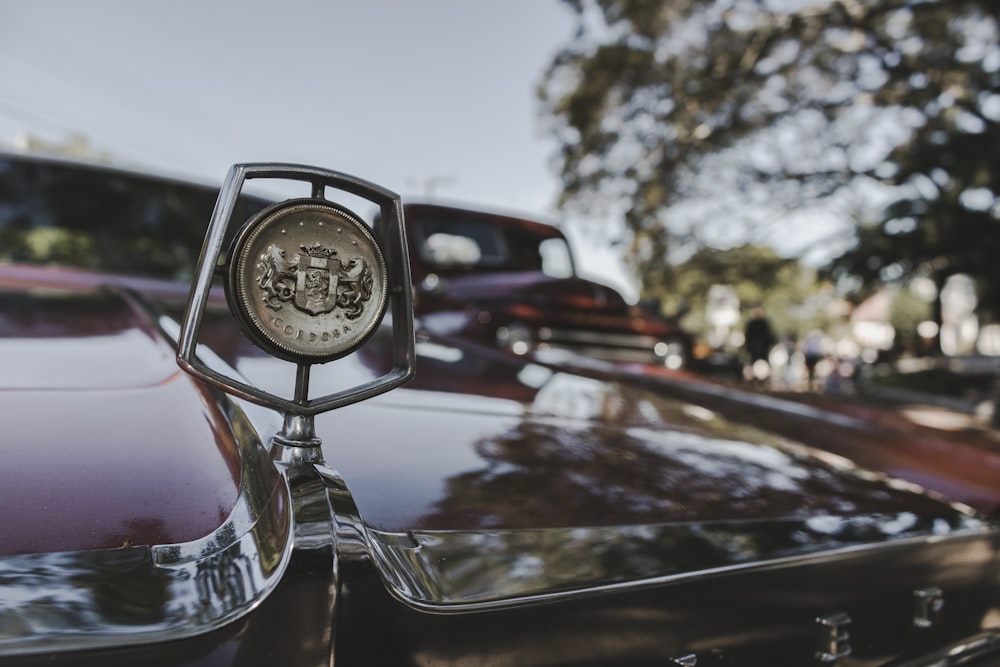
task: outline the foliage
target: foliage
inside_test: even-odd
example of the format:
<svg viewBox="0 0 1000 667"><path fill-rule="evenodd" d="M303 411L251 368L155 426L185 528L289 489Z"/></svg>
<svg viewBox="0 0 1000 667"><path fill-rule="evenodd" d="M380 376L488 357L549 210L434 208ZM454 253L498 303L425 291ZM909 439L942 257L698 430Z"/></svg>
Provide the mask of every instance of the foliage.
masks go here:
<svg viewBox="0 0 1000 667"><path fill-rule="evenodd" d="M24 152L42 155L53 156L96 163L111 164L114 160L110 152L94 148L88 136L79 132L71 132L60 141L51 141L29 134L21 140L21 148Z"/></svg>
<svg viewBox="0 0 1000 667"><path fill-rule="evenodd" d="M814 271L794 260L778 256L773 249L747 245L726 249L702 248L676 267L676 278L670 291L656 286L649 289L656 292L665 312L687 311L683 324L689 330L704 337L710 327L705 318L707 296L712 285L727 285L733 288L744 312L757 305L762 305L775 333L801 339L810 329L827 324L831 290L823 290Z"/></svg>
<svg viewBox="0 0 1000 667"><path fill-rule="evenodd" d="M1000 313L1000 263L993 261L1000 249L1000 34L995 3L984 0L826 0L807 2L764 0L568 0L579 19L577 35L553 60L539 92L561 146L558 157L565 205L591 211L598 202L616 201L633 239L632 256L647 291L654 285L671 285L678 277L671 260L694 244L732 245L747 241L779 243L799 234L833 261L830 276L855 276L870 284L926 273L939 280L959 270L973 275L984 290L980 302ZM829 239L807 234L810 216L821 207L844 222Z"/></svg>
<svg viewBox="0 0 1000 667"><path fill-rule="evenodd" d="M918 326L924 321L933 319L933 310L930 303L916 294L911 288L895 289L891 303L889 314L889 322L894 328L897 338L896 344L901 348L913 351L919 351L919 338L917 334Z"/></svg>

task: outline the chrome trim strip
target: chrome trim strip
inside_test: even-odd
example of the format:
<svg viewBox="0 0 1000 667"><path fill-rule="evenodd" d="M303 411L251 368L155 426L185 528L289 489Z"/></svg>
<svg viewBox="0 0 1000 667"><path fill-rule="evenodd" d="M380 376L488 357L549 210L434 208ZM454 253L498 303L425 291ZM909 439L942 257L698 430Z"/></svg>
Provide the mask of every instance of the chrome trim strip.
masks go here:
<svg viewBox="0 0 1000 667"><path fill-rule="evenodd" d="M960 665L987 664L995 664L996 659L1000 656L1000 631L992 630L968 637L921 657L897 664L896 667L956 667ZM992 658L990 662L977 662Z"/></svg>
<svg viewBox="0 0 1000 667"><path fill-rule="evenodd" d="M408 605L432 613L473 612L633 589L736 572L821 561L833 558L940 542L998 536L998 529L972 517L959 514L924 517L906 513L852 517L831 516L797 520L640 525L621 527L566 528L538 530L455 531L413 531L409 533L389 533L368 529L375 561L392 594Z"/></svg>
<svg viewBox="0 0 1000 667"><path fill-rule="evenodd" d="M271 604L267 597L274 593L280 607L286 581L297 605L308 610L292 633L276 638L274 644L294 651L304 665L330 665L337 598L337 554L354 553L367 546L352 543L333 521L335 507L353 507L353 501L339 497L341 491L324 475L318 450L275 446L267 460L270 477L278 481L249 532L219 549L218 535L182 545L19 556L0 559L0 658L132 646L192 638L238 622L259 607Z"/></svg>
<svg viewBox="0 0 1000 667"><path fill-rule="evenodd" d="M653 363L662 363L664 359L655 354L652 345L648 350L622 347L607 347L575 345L564 341L540 341L538 346L539 350L562 352L568 353L588 359L607 362L648 364Z"/></svg>
<svg viewBox="0 0 1000 667"><path fill-rule="evenodd" d="M542 342L556 344L563 343L571 345L591 345L597 347L614 347L633 348L653 354L653 346L660 342L666 342L656 337L645 334L627 334L587 330L566 329L554 327L546 327L549 335L540 338Z"/></svg>
<svg viewBox="0 0 1000 667"><path fill-rule="evenodd" d="M0 566L0 657L38 653L49 653L151 643L207 633L241 618L275 587L287 562L287 523L276 525L270 520L262 523L226 548L195 561L171 567L155 566L148 546L111 550L28 555L2 559Z"/></svg>
<svg viewBox="0 0 1000 667"><path fill-rule="evenodd" d="M220 394L219 398L241 449L241 482L236 504L226 522L213 534L188 543L90 551L34 554L0 558L0 657L38 653L50 653L157 642L204 634L243 618L277 586L290 561L293 546L291 492L241 409Z"/></svg>
<svg viewBox="0 0 1000 667"><path fill-rule="evenodd" d="M259 438L255 429L243 411L221 393L217 393L218 405L222 407L240 451L240 485L236 504L224 524L215 532L200 539L181 544L155 545L150 549L154 564L166 567L199 560L206 555L225 548L241 536L252 530L267 514L275 512L278 504L286 504L280 493L280 477L272 462L269 454ZM282 530L287 534L287 527Z"/></svg>

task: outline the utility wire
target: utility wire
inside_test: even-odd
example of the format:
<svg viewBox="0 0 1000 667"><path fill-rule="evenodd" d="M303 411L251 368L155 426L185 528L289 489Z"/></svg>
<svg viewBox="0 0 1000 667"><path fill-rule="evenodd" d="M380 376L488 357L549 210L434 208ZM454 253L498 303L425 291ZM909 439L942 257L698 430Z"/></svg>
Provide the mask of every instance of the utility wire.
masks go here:
<svg viewBox="0 0 1000 667"><path fill-rule="evenodd" d="M58 121L48 118L43 115L12 103L8 100L0 99L0 115L17 122L32 125L42 124L62 131L72 131L72 128Z"/></svg>

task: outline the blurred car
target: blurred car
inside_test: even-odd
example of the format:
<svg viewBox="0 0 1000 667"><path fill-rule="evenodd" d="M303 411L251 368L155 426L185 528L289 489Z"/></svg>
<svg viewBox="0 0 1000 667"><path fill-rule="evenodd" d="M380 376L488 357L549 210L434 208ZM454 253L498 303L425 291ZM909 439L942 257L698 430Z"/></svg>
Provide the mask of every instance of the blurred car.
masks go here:
<svg viewBox="0 0 1000 667"><path fill-rule="evenodd" d="M578 276L568 240L557 227L532 220L476 210L429 204L405 204L405 217L413 282L416 288L415 313L423 327L438 334L460 334L522 355L539 350L558 350L600 360L662 365L675 370L687 365L692 339L676 323L625 301L616 290Z"/></svg>
<svg viewBox="0 0 1000 667"><path fill-rule="evenodd" d="M236 165L223 185L212 213L202 210L205 187L104 168L6 156L0 158L0 231L7 239L36 238L0 266L0 336L4 466L0 471L0 656L3 665L772 665L987 665L1000 657L1000 530L986 514L808 445L809 436L860 437L864 420L747 400L718 387L608 369L545 364L458 336L414 335L401 202L387 189L330 170L292 165ZM173 246L158 212L179 210L204 218L170 222L178 233L199 228L205 238L201 254L184 240L169 255L182 259L168 278L143 275L142 256ZM244 183L261 177L305 182L310 196L274 203L241 196ZM337 201L342 190L377 203L381 220L356 215ZM65 256L42 253L42 238L88 238ZM56 176L88 187L39 191ZM121 251L139 256L120 273ZM189 302L183 316L170 317L178 299ZM116 206L149 198L125 214ZM71 226L54 213L77 212ZM877 445L877 428L862 445ZM113 248L106 261L95 248Z"/></svg>

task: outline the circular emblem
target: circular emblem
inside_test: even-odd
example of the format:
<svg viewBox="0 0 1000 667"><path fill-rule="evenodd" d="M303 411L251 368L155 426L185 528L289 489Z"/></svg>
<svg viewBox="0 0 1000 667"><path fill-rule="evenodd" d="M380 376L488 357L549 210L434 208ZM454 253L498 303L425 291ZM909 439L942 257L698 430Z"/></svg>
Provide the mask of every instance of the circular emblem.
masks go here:
<svg viewBox="0 0 1000 667"><path fill-rule="evenodd" d="M387 272L382 252L367 226L350 211L323 200L289 200L264 210L246 224L235 239L230 252L227 297L246 333L259 345L276 356L295 362L321 363L342 357L356 349L379 325L386 309Z"/></svg>

